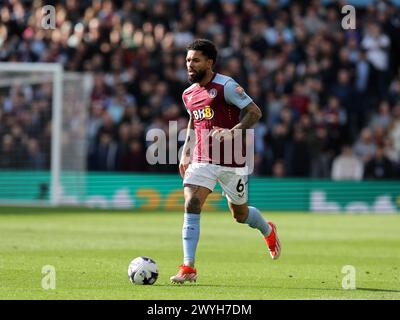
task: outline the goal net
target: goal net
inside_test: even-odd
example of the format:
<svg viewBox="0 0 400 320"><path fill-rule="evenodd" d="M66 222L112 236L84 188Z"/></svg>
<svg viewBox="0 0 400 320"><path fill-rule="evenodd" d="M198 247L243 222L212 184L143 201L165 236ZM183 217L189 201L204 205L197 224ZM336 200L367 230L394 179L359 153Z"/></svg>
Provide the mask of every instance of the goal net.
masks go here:
<svg viewBox="0 0 400 320"><path fill-rule="evenodd" d="M45 205L78 204L85 193L85 180L87 148L86 143L86 122L92 84L92 76L85 74L64 72L61 64L41 63L0 63L0 204L11 205Z"/></svg>

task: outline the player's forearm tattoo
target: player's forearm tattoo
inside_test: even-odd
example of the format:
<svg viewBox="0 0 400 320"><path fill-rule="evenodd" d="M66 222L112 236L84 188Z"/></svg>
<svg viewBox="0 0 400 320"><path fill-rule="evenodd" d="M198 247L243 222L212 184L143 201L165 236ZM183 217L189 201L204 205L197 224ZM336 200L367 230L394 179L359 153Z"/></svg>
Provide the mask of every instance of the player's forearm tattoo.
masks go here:
<svg viewBox="0 0 400 320"><path fill-rule="evenodd" d="M247 111L244 115L240 123L241 123L241 129L246 129L250 128L258 122L259 118L259 117L258 113L255 112L251 110L252 111Z"/></svg>
<svg viewBox="0 0 400 320"><path fill-rule="evenodd" d="M238 124L234 127L231 129L242 129L244 134L246 128L247 129L248 129L254 126L258 121L261 117L261 113L258 107L254 105L251 105L242 110L240 114L240 123Z"/></svg>

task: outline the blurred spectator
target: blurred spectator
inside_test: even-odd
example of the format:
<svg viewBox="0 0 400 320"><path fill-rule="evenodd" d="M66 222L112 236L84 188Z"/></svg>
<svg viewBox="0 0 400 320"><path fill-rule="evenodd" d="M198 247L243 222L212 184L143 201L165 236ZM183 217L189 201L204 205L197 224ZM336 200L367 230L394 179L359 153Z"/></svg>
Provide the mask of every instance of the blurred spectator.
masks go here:
<svg viewBox="0 0 400 320"><path fill-rule="evenodd" d="M288 163L290 163L290 175L296 177L307 177L310 175L311 157L310 151L306 141L305 142L305 137L303 129L296 129L294 135L293 141L290 145L289 152L287 153L288 159Z"/></svg>
<svg viewBox="0 0 400 320"><path fill-rule="evenodd" d="M328 105L324 108L325 110L322 115L323 119L323 123L327 130L328 137L330 146L333 150L335 154L339 154L342 145L347 139L347 132L346 128L347 114L346 110L340 106L340 102L338 98L334 96L330 96L328 99Z"/></svg>
<svg viewBox="0 0 400 320"><path fill-rule="evenodd" d="M364 177L366 179L390 179L395 178L393 168L393 164L385 155L384 147L378 146L375 153L374 157L365 164L365 168Z"/></svg>
<svg viewBox="0 0 400 320"><path fill-rule="evenodd" d="M266 136L268 132L268 130L266 126L261 122L260 122L255 126L254 131L254 153L255 151L254 160L254 170L257 175L261 174L263 169L262 167L263 163L263 156L266 152L264 142Z"/></svg>
<svg viewBox="0 0 400 320"><path fill-rule="evenodd" d="M332 166L332 171L331 176L333 180L361 180L363 177L363 163L355 156L353 154L352 148L348 145L344 145L342 148L342 152L339 156L334 159Z"/></svg>
<svg viewBox="0 0 400 320"><path fill-rule="evenodd" d="M398 170L400 167L400 154L394 149L392 140L390 138L386 137L383 142L383 147L385 151L385 155L393 164L394 173L395 175L399 175L400 172Z"/></svg>
<svg viewBox="0 0 400 320"><path fill-rule="evenodd" d="M30 139L28 145L28 167L37 170L41 170L45 169L45 163L46 165L45 159L45 155L41 152L38 141L35 139Z"/></svg>
<svg viewBox="0 0 400 320"><path fill-rule="evenodd" d="M280 123L275 126L271 136L270 139L270 148L271 148L274 159L275 160L280 159L284 159L287 149L288 144L290 141L289 129L287 125L282 123Z"/></svg>
<svg viewBox="0 0 400 320"><path fill-rule="evenodd" d="M117 145L112 136L110 132L103 131L100 135L98 144L96 146L93 151L93 154L89 155L89 167L91 170L102 171L112 171L116 170L117 166L116 159L117 161L117 153L118 149Z"/></svg>
<svg viewBox="0 0 400 320"><path fill-rule="evenodd" d="M396 104L399 100L400 102L400 79L394 79L389 89L389 99L391 104Z"/></svg>
<svg viewBox="0 0 400 320"><path fill-rule="evenodd" d="M379 105L379 109L378 111L379 113L372 116L372 118L370 122L370 127L373 129L380 127L387 128L390 124L392 120L392 117L389 102L386 100L382 100Z"/></svg>
<svg viewBox="0 0 400 320"><path fill-rule="evenodd" d="M4 135L2 138L2 142L0 150L0 168L5 169L13 168L18 166L20 162L20 159L18 159L18 156L16 152L15 153L15 148L12 136L10 135Z"/></svg>
<svg viewBox="0 0 400 320"><path fill-rule="evenodd" d="M340 104L345 107L346 110L351 110L351 107L354 102L354 96L353 85L352 85L349 71L344 69L340 69L337 76L337 81L334 85L333 83L331 90L332 94L336 96L339 100Z"/></svg>
<svg viewBox="0 0 400 320"><path fill-rule="evenodd" d="M331 167L332 159L334 155L334 151L330 146L329 140L325 126L319 126L314 130L316 130L316 134L310 144L311 158L311 177L316 178L329 178L331 175Z"/></svg>
<svg viewBox="0 0 400 320"><path fill-rule="evenodd" d="M328 99L328 103L325 109L324 116L324 120L327 126L332 127L342 127L346 124L347 120L347 114L345 109L341 107L339 103L339 99L335 96L330 96Z"/></svg>
<svg viewBox="0 0 400 320"><path fill-rule="evenodd" d="M393 109L393 118L391 123L389 127L389 131L388 138L390 140L390 144L393 146L394 152L397 156L397 159L400 159L400 100L395 106Z"/></svg>
<svg viewBox="0 0 400 320"><path fill-rule="evenodd" d="M268 127L271 128L279 121L279 116L283 106L282 101L276 97L275 93L272 91L268 91L266 95L266 110L264 110L264 120L266 117L266 122Z"/></svg>
<svg viewBox="0 0 400 320"><path fill-rule="evenodd" d="M376 146L373 140L373 136L371 130L368 128L364 128L361 133L359 139L355 144L353 148L356 155L358 157L365 163L372 159L373 155L374 155L376 150Z"/></svg>
<svg viewBox="0 0 400 320"><path fill-rule="evenodd" d="M389 58L390 38L386 34L382 32L381 26L377 23L371 23L366 27L366 32L361 44L363 48L367 51L366 55L371 67L370 77L371 81L371 89L376 88L375 92L379 98L383 98L386 94L388 87L388 78Z"/></svg>
<svg viewBox="0 0 400 320"><path fill-rule="evenodd" d="M291 98L291 104L294 111L295 119L298 119L300 116L308 111L308 107L310 100L310 98L306 95L305 90L304 84L303 83L299 81L294 84L293 94Z"/></svg>
<svg viewBox="0 0 400 320"><path fill-rule="evenodd" d="M366 115L370 107L368 99L368 91L370 71L370 67L368 62L366 59L366 55L364 50L359 50L361 51L357 51L358 56L357 57L355 69L355 77L354 84L355 82L354 103L348 108L349 114L349 126L352 132L351 131L352 137L356 135L362 127L366 120Z"/></svg>
<svg viewBox="0 0 400 320"><path fill-rule="evenodd" d="M139 140L131 140L128 145L126 152L122 156L120 163L121 167L121 171L138 171L140 172L147 171L146 153L143 146Z"/></svg>
<svg viewBox="0 0 400 320"><path fill-rule="evenodd" d="M272 176L277 178L281 178L286 176L285 169L284 161L280 159L273 164L272 172Z"/></svg>
<svg viewBox="0 0 400 320"><path fill-rule="evenodd" d="M308 6L306 15L304 19L304 25L307 32L307 33L312 35L314 34L324 26L324 24L313 6Z"/></svg>

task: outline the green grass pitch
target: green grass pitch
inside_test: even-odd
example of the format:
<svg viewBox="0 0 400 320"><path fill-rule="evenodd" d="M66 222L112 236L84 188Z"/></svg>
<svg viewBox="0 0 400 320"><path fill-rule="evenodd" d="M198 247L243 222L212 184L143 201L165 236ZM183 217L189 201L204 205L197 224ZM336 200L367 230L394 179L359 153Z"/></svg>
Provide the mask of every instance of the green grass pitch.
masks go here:
<svg viewBox="0 0 400 320"><path fill-rule="evenodd" d="M400 215L327 215L292 213L262 213L277 224L283 250L279 260L273 262L258 231L235 222L227 212L202 212L201 235L197 253L198 282L194 284L175 285L169 284L169 277L176 272L182 256L181 233L182 213L154 212L129 212L94 210L22 208L0 207L0 299L194 299L237 299L241 300L254 299L400 299ZM134 258L142 255L151 256L159 265L159 278L153 286L139 286L128 282L127 269L129 262ZM46 265L55 266L57 287L53 290L44 290L41 285L44 275L41 268ZM342 279L347 275L341 272L344 265L354 265L356 273L356 290L346 290L342 289Z"/></svg>

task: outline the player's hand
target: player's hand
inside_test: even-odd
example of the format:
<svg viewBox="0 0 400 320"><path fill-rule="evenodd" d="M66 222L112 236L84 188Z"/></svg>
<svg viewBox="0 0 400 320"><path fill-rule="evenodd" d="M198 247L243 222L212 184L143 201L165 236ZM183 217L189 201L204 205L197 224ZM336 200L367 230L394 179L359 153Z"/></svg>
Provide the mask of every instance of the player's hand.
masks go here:
<svg viewBox="0 0 400 320"><path fill-rule="evenodd" d="M233 138L233 133L230 129L222 128L214 126L210 133L211 137L221 142L225 140L226 141L232 140Z"/></svg>
<svg viewBox="0 0 400 320"><path fill-rule="evenodd" d="M180 164L179 162L179 172L182 178L184 178L185 174L186 171L189 165L189 161L184 161L181 160Z"/></svg>

